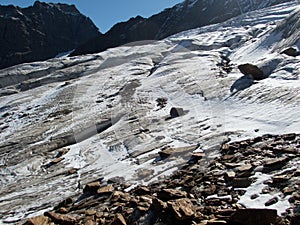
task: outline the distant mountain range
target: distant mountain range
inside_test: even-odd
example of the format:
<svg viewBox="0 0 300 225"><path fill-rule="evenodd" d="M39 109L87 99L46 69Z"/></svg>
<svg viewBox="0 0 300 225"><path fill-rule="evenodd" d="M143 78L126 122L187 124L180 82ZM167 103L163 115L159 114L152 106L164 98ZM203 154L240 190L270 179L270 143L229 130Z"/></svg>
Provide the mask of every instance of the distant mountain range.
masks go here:
<svg viewBox="0 0 300 225"><path fill-rule="evenodd" d="M116 24L113 28L103 35L99 35L93 39L82 45L75 50L71 55L80 55L90 53L94 53L103 51L109 48L118 46L135 41L148 40L159 40L182 31L217 23L221 22L247 12L252 11L285 2L289 2L289 0L185 0L185 1L165 10L158 14L154 15L147 19L139 16L131 19L129 21Z"/></svg>
<svg viewBox="0 0 300 225"><path fill-rule="evenodd" d="M58 4L53 4L43 3L36 1L33 6L26 8L22 8L11 5L7 6L0 6L0 69L22 63L49 59L54 57L59 53L69 51L84 43L92 38L101 36L97 28L90 19L79 12L74 5Z"/></svg>

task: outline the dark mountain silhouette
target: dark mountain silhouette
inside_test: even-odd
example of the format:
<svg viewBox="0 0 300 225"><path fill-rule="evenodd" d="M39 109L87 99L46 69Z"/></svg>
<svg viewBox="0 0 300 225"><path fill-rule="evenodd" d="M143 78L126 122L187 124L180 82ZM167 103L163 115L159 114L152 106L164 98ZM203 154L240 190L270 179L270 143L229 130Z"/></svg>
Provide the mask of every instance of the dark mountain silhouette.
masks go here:
<svg viewBox="0 0 300 225"><path fill-rule="evenodd" d="M75 48L81 44L96 36L101 36L97 28L90 19L79 12L74 5L43 3L36 1L34 5L27 8L16 7L11 5L7 6L0 6L0 69L21 63L48 59L54 57L59 53L69 51Z"/></svg>

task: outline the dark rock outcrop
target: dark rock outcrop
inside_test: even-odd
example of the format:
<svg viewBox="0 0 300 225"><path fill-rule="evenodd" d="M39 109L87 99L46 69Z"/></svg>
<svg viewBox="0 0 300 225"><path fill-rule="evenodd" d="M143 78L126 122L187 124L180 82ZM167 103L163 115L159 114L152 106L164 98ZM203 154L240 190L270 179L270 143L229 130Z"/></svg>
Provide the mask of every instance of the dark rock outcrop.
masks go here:
<svg viewBox="0 0 300 225"><path fill-rule="evenodd" d="M0 6L0 69L22 63L49 59L60 53L69 51L74 49L80 45L100 34L97 28L90 19L79 12L74 5L43 3L36 1L33 6L26 8L15 7L11 5L7 6Z"/></svg>
<svg viewBox="0 0 300 225"><path fill-rule="evenodd" d="M265 78L265 76L262 70L255 65L247 63L248 64L243 64L238 66L239 71L245 75L249 75L255 80L260 80Z"/></svg>
<svg viewBox="0 0 300 225"><path fill-rule="evenodd" d="M296 56L300 55L300 54L299 50L298 52L296 48L290 47L286 49L281 53L289 56L297 57Z"/></svg>
<svg viewBox="0 0 300 225"><path fill-rule="evenodd" d="M287 0L262 0L252 1L220 0L216 1L196 0L185 0L184 2L176 5L146 19L139 16L132 18L126 22L118 23L110 30L102 36L100 35L77 48L71 55L80 55L90 53L94 53L103 51L109 48L118 46L132 42L144 40L159 40L182 31L217 23L224 21L244 13L281 3L289 1Z"/></svg>

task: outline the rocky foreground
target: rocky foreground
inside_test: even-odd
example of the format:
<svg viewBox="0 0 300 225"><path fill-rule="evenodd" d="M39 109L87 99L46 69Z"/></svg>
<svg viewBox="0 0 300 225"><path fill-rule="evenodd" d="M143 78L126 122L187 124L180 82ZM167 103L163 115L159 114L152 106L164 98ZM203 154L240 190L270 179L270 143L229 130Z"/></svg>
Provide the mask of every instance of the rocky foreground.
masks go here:
<svg viewBox="0 0 300 225"><path fill-rule="evenodd" d="M300 173L299 161L300 151L300 135L292 133L284 135L266 135L242 141L223 144L220 150L220 155L211 161L204 153L194 153L186 165L169 177L162 177L159 182L152 183L148 186L140 186L132 188L127 184L114 179L103 182L99 179L86 185L81 196L77 198L67 198L52 210L44 213L44 215L29 219L25 224L29 225L64 224L84 224L89 225L98 224L185 224L212 225L217 224L256 225L260 224L287 225L300 225L300 196L299 189L300 181L299 177ZM176 157L176 153L159 153L160 157L155 163L159 163L169 157ZM262 203L265 207L254 207Z"/></svg>

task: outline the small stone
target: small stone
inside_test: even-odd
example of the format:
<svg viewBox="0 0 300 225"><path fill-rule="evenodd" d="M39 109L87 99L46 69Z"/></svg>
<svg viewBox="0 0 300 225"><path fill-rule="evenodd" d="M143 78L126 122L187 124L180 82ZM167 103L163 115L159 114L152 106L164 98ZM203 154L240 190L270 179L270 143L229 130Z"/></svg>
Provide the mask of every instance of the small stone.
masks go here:
<svg viewBox="0 0 300 225"><path fill-rule="evenodd" d="M205 157L205 153L201 152L197 152L199 153L194 153L192 154L192 158L198 160L203 159L201 158Z"/></svg>
<svg viewBox="0 0 300 225"><path fill-rule="evenodd" d="M227 222L223 220L216 219L212 219L206 222L208 223L205 224L210 225L221 225L224 224L222 225L227 224Z"/></svg>
<svg viewBox="0 0 300 225"><path fill-rule="evenodd" d="M184 198L181 199L173 200L167 202L168 207L173 214L174 214L177 219L182 221L185 220L190 219L194 216L195 212L194 211L194 207L190 199Z"/></svg>
<svg viewBox="0 0 300 225"><path fill-rule="evenodd" d="M240 172L246 172L252 170L252 165L250 164L245 164L247 165L243 165L237 168L237 171Z"/></svg>
<svg viewBox="0 0 300 225"><path fill-rule="evenodd" d="M295 139L297 135L294 133L289 133L291 134L286 134L281 137L286 141L291 141L295 140Z"/></svg>
<svg viewBox="0 0 300 225"><path fill-rule="evenodd" d="M273 183L274 184L282 183L287 181L293 176L291 175L276 175L272 177Z"/></svg>
<svg viewBox="0 0 300 225"><path fill-rule="evenodd" d="M84 193L89 192L96 193L98 189L99 189L101 185L99 181L95 182L94 182L86 184L86 185L83 191Z"/></svg>
<svg viewBox="0 0 300 225"><path fill-rule="evenodd" d="M85 213L86 216L92 216L96 214L96 211L92 210L86 210Z"/></svg>
<svg viewBox="0 0 300 225"><path fill-rule="evenodd" d="M291 194L297 190L295 187L286 187L283 189L283 193L287 195L290 194Z"/></svg>
<svg viewBox="0 0 300 225"><path fill-rule="evenodd" d="M90 219L88 220L83 224L86 225L97 225L98 223Z"/></svg>
<svg viewBox="0 0 300 225"><path fill-rule="evenodd" d="M151 193L151 191L149 190L150 189L144 186L140 186L138 187L134 190L134 193L137 195L146 195Z"/></svg>
<svg viewBox="0 0 300 225"><path fill-rule="evenodd" d="M173 189L162 189L157 195L159 199L164 200L168 200L181 198L185 198L187 197L187 193L184 191L177 190Z"/></svg>
<svg viewBox="0 0 300 225"><path fill-rule="evenodd" d="M235 188L246 188L250 186L252 182L251 181L249 178L235 178L234 180L233 178L232 185Z"/></svg>
<svg viewBox="0 0 300 225"><path fill-rule="evenodd" d="M50 219L48 217L44 216L39 216L32 218L28 219L28 221L24 224L27 225L48 225L50 223Z"/></svg>
<svg viewBox="0 0 300 225"><path fill-rule="evenodd" d="M253 196L252 194L250 198L253 200L259 197L259 195L257 194L253 194Z"/></svg>
<svg viewBox="0 0 300 225"><path fill-rule="evenodd" d="M100 212L96 212L95 216L98 218L102 218L104 214L103 212L99 211Z"/></svg>
<svg viewBox="0 0 300 225"><path fill-rule="evenodd" d="M66 208L64 207L62 207L57 210L55 211L58 213L62 214L66 214L70 211Z"/></svg>
<svg viewBox="0 0 300 225"><path fill-rule="evenodd" d="M69 215L65 215L59 214L52 212L47 212L43 214L48 217L54 222L59 224L72 225L76 223L76 218L73 217Z"/></svg>
<svg viewBox="0 0 300 225"><path fill-rule="evenodd" d="M288 159L288 157L280 157L282 158L278 158L266 161L264 164L264 167L263 172L268 172L280 169L285 165L286 165L286 163Z"/></svg>
<svg viewBox="0 0 300 225"><path fill-rule="evenodd" d="M239 209L232 215L229 221L229 223L247 225L270 224L275 224L275 223L277 216L277 210L269 209Z"/></svg>
<svg viewBox="0 0 300 225"><path fill-rule="evenodd" d="M114 189L115 188L111 185L107 185L109 186L100 187L97 191L98 194L109 194L113 193Z"/></svg>
<svg viewBox="0 0 300 225"><path fill-rule="evenodd" d="M112 221L111 225L127 225L126 221L125 220L125 219L122 214L118 213L117 213L115 217L113 223Z"/></svg>
<svg viewBox="0 0 300 225"><path fill-rule="evenodd" d="M156 211L161 211L166 209L167 207L167 203L166 203L161 200L157 198L154 198L152 201L152 205L151 207Z"/></svg>
<svg viewBox="0 0 300 225"><path fill-rule="evenodd" d="M57 159L53 159L50 163L51 164L56 164L62 161L63 160L65 159L63 158L55 158Z"/></svg>
<svg viewBox="0 0 300 225"><path fill-rule="evenodd" d="M276 197L273 198L269 200L265 203L265 206L268 206L276 204L278 202L278 198Z"/></svg>
<svg viewBox="0 0 300 225"><path fill-rule="evenodd" d="M76 174L78 170L79 169L72 168L68 170L68 175Z"/></svg>

